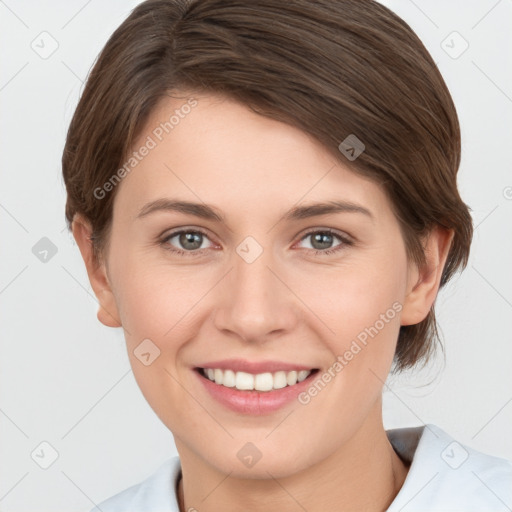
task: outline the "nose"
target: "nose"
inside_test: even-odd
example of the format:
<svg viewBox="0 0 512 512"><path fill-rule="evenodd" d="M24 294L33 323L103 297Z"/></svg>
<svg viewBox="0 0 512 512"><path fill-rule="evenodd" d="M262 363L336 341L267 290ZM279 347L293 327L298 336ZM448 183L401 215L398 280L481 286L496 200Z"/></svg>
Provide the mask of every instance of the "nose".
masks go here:
<svg viewBox="0 0 512 512"><path fill-rule="evenodd" d="M228 332L237 336L247 342L263 342L292 330L298 321L299 316L297 300L287 284L285 277L272 257L270 250L265 250L256 260L249 263L235 252L232 261L234 267L226 276L220 286L215 316L215 327L221 331Z"/></svg>

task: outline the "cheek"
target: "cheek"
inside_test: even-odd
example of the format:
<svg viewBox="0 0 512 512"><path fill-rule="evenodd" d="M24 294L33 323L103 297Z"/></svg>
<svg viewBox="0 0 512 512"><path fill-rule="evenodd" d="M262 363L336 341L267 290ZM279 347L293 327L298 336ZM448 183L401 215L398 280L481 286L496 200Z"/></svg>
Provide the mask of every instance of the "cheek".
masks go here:
<svg viewBox="0 0 512 512"><path fill-rule="evenodd" d="M178 363L184 347L197 336L197 328L203 321L196 316L200 309L196 305L205 292L175 274L171 275L168 269L143 265L130 267L125 261L123 270L129 278L124 280L117 288L119 311L125 332L125 337L128 355L135 379L143 395L154 411L164 424L174 427L177 420L173 412L178 411L185 413L190 409L197 414L194 406L179 383L184 378Z"/></svg>
<svg viewBox="0 0 512 512"><path fill-rule="evenodd" d="M359 339L363 344L366 338L371 339L377 336L382 340L388 338L393 346L400 324L400 312L404 296L406 274L405 255L397 249L392 258L385 259L373 254L353 262L348 261L342 265L313 273L302 274L300 279L295 279L293 286L298 296L303 297L309 309L321 322L325 338L330 340L331 351L341 354L348 349L352 340ZM390 350L395 348L391 345Z"/></svg>
<svg viewBox="0 0 512 512"><path fill-rule="evenodd" d="M118 304L118 309L125 332L125 337L128 354L135 378L145 398L161 418L160 412L169 409L169 400L180 410L185 410L190 406L178 383L182 378L183 355L190 342L198 337L199 330L207 319L205 294L216 283L214 277L195 272L192 279L190 269L183 271L175 270L171 272L168 267L160 264L139 264L136 259L124 258L117 268L116 300ZM128 280L121 276L129 276Z"/></svg>
<svg viewBox="0 0 512 512"><path fill-rule="evenodd" d="M134 335L146 337L157 340L173 337L173 332L182 332L194 317L198 305L209 285L209 280L199 276L190 277L190 272L170 271L167 266L132 264L126 260L124 264L123 275L130 277L122 279L120 286L116 287L116 299L121 320L128 330L127 337L131 339ZM122 277L120 268L119 277Z"/></svg>

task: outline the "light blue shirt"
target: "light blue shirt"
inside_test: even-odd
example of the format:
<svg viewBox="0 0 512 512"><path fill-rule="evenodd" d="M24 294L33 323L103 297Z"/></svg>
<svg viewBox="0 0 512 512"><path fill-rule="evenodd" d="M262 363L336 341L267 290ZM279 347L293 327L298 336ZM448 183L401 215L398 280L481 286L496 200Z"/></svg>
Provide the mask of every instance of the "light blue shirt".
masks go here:
<svg viewBox="0 0 512 512"><path fill-rule="evenodd" d="M401 489L388 509L388 512L499 512L512 511L512 461L488 455L470 448L455 441L451 436L435 425L428 424L420 427L404 428L388 430L387 435L396 452L404 459L411 463L408 474ZM180 461L178 456L169 459L144 481L128 488L97 505L91 512L179 512L176 487L181 471Z"/></svg>

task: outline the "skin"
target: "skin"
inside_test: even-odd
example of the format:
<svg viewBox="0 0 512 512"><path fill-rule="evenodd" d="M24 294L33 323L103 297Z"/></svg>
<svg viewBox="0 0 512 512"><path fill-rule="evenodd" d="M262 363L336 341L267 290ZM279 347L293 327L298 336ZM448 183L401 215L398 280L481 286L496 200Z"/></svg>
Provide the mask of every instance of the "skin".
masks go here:
<svg viewBox="0 0 512 512"><path fill-rule="evenodd" d="M382 424L382 389L392 363L400 326L416 324L426 317L435 299L453 233L436 227L425 242L427 265L420 269L408 262L402 235L387 198L380 186L350 171L341 158L337 162L325 148L299 129L258 115L237 102L216 95L194 95L199 104L117 185L109 247L102 263L92 257L90 222L77 214L72 228L100 306L97 318L107 326L124 328L129 357L135 378L149 404L173 434L181 461L183 478L179 486L180 510L193 507L199 511L298 511L301 506L309 512L332 510L385 511L404 482L408 469L391 447ZM191 369L202 362L239 356L250 361L279 360L327 370L364 328L374 324L397 300L403 308L307 406L295 401L274 413L253 417L228 410L208 395ZM224 222L171 211L159 211L137 219L144 204L164 197L210 204L226 218ZM334 213L293 221L279 219L292 207L335 199L351 201L369 209L373 217L354 212ZM159 244L175 227L206 230L199 256L175 255L164 247L186 250L177 236ZM187 101L167 96L151 114L134 148L139 148L156 126ZM330 228L354 241L350 246L334 236L330 248L343 248L328 255L314 253L314 249L326 251L305 233L314 228L317 232ZM252 236L264 250L254 262L248 264L235 250L246 236ZM135 348L148 337L162 353L147 367L134 356ZM252 468L244 467L236 453L248 442L255 444L263 456Z"/></svg>

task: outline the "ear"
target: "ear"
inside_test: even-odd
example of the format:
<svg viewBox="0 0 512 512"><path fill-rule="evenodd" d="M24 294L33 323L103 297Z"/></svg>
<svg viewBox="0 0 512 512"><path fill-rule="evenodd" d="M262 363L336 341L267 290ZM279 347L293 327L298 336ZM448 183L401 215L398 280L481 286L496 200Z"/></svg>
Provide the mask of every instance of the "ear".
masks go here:
<svg viewBox="0 0 512 512"><path fill-rule="evenodd" d="M408 275L407 291L401 314L401 325L412 325L417 324L426 318L434 302L438 292L441 278L454 234L453 230L444 228L440 226L436 226L429 234L424 246L426 263L423 268L419 269L416 265L410 264Z"/></svg>
<svg viewBox="0 0 512 512"><path fill-rule="evenodd" d="M112 291L104 264L99 262L95 256L93 250L93 243L91 239L92 229L90 222L80 215L76 214L73 219L72 226L72 232L80 251L86 267L90 283L98 300L99 306L97 316L99 321L106 326L113 327L121 327L121 324L114 295Z"/></svg>

